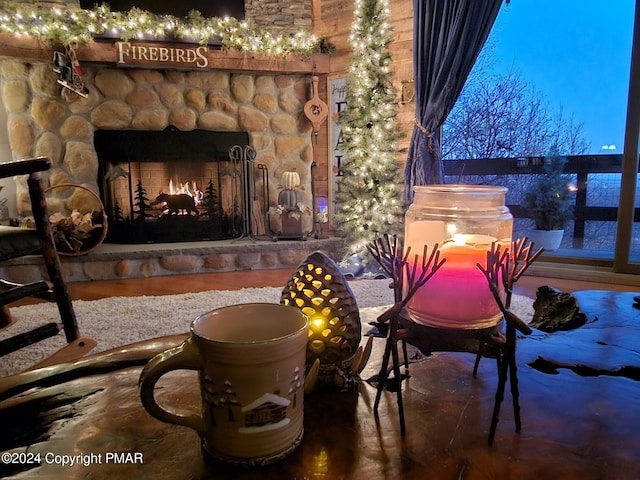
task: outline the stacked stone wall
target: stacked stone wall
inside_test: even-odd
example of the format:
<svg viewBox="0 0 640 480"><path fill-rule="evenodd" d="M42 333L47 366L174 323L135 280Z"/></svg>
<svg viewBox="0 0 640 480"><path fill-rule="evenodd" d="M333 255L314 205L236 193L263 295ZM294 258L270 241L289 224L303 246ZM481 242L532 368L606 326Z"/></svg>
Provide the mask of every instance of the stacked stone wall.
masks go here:
<svg viewBox="0 0 640 480"><path fill-rule="evenodd" d="M304 29L310 31L312 26L312 9L311 0L245 0L245 12L246 18L251 20L256 27L275 33L288 34L292 34Z"/></svg>

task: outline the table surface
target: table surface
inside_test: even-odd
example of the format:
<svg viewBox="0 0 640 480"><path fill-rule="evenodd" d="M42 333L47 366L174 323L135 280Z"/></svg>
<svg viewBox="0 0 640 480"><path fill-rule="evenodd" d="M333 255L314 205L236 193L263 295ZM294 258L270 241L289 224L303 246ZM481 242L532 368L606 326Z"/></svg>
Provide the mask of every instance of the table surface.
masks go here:
<svg viewBox="0 0 640 480"><path fill-rule="evenodd" d="M140 403L137 386L139 375L147 357L181 342L186 336L164 337L90 357L65 374L59 366L0 380L0 451L19 454L40 455L41 465L0 465L0 477L25 478L107 479L132 477L184 479L209 478L329 478L456 478L463 473L466 478L627 478L640 467L640 438L635 430L640 423L640 410L632 406L640 393L639 382L607 375L585 378L568 369L588 357L591 366L614 368L625 356L612 354L614 349L625 349L625 338L637 337L639 311L633 305L634 294L592 291L575 293L586 312L599 317L579 330L550 335L536 334L518 342L523 433L515 436L507 398L493 448L485 445L496 384L495 362L483 361L477 379L470 376L474 355L442 352L410 365L411 378L403 384L407 436L400 437L395 393L384 392L378 420L372 414L375 389L363 381L357 390L348 392L320 391L305 397L305 432L302 444L287 459L260 469L247 469L213 462L202 452L197 434L188 428L166 424L149 416ZM195 371L174 371L161 379L156 392L159 402L198 410L200 400ZM384 340L376 340L370 361L362 375L365 379L378 372ZM550 376L526 365L540 355L556 365L560 373ZM362 326L383 311L368 308ZM616 322L633 333L617 333Z"/></svg>
<svg viewBox="0 0 640 480"><path fill-rule="evenodd" d="M558 368L569 368L575 371L580 370L582 375L595 374L619 375L622 369L630 367L640 367L640 352L638 348L638 340L640 336L640 309L633 300L639 293L596 290L584 290L573 293L580 308L587 315L587 323L582 327L568 331L559 331L545 337L543 342L539 342L532 353ZM567 348L567 345L579 345L579 348Z"/></svg>

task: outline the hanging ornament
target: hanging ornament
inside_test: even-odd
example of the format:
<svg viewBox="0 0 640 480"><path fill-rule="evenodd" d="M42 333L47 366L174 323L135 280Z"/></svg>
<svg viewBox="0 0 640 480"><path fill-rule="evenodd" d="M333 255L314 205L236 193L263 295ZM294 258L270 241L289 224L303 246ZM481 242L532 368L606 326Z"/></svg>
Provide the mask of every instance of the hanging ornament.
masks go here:
<svg viewBox="0 0 640 480"><path fill-rule="evenodd" d="M322 124L326 119L328 115L328 105L318 97L318 89L319 77L315 75L312 78L312 98L304 105L304 114L313 126L313 131L317 141L318 132Z"/></svg>
<svg viewBox="0 0 640 480"><path fill-rule="evenodd" d="M366 124L367 129L371 129L373 127L373 123L371 121Z"/></svg>
<svg viewBox="0 0 640 480"><path fill-rule="evenodd" d="M57 81L60 85L85 98L88 97L89 91L82 78L82 70L77 58L74 46L71 44L66 47L65 53L55 51L53 61L54 65L53 70L61 76Z"/></svg>

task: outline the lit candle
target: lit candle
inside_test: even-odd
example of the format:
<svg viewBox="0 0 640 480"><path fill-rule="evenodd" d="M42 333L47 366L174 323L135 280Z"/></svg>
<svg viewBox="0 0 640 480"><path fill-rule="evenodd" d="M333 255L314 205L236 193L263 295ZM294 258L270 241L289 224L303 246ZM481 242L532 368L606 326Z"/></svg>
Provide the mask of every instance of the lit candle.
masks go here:
<svg viewBox="0 0 640 480"><path fill-rule="evenodd" d="M487 328L495 325L501 318L501 313L489 288L483 273L477 268L477 264L485 265L488 252L496 238L488 235L455 233L455 225L439 221L419 221L410 225L406 240L407 246L412 249L408 260L412 268L415 261L415 254L419 254L418 263L422 262L423 245L433 246L436 242L440 244L440 255L447 260L430 280L418 290L409 302L407 306L411 319L419 323L442 328L471 329ZM443 232L451 237L442 243Z"/></svg>
<svg viewBox="0 0 640 480"><path fill-rule="evenodd" d="M425 245L430 248L437 244L440 248L440 258L446 259L445 263L413 296L407 306L411 319L423 324L441 328L478 329L494 327L499 323L502 317L484 274L478 269L477 264L486 265L487 254L493 242L507 249L511 242L513 218L505 204L506 187L446 184L445 185L414 186L415 197L405 216L405 246L412 249L407 261L414 262L418 253L418 265L422 264L421 256Z"/></svg>

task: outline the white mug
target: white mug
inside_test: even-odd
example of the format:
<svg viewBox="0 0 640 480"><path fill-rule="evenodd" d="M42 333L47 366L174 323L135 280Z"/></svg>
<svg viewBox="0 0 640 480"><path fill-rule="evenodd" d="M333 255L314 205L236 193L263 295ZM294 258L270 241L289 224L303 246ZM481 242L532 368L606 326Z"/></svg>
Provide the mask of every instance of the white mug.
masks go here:
<svg viewBox="0 0 640 480"><path fill-rule="evenodd" d="M268 464L283 458L295 449L302 440L305 360L309 323L307 317L296 307L265 303L249 303L220 308L200 316L192 322L190 337L179 346L156 355L143 369L140 379L140 394L143 406L153 416L162 421L192 428L200 434L204 450L217 459L230 463L256 465ZM154 388L159 378L170 371L179 369L199 370L202 409L200 413L168 410L159 405L154 398Z"/></svg>

